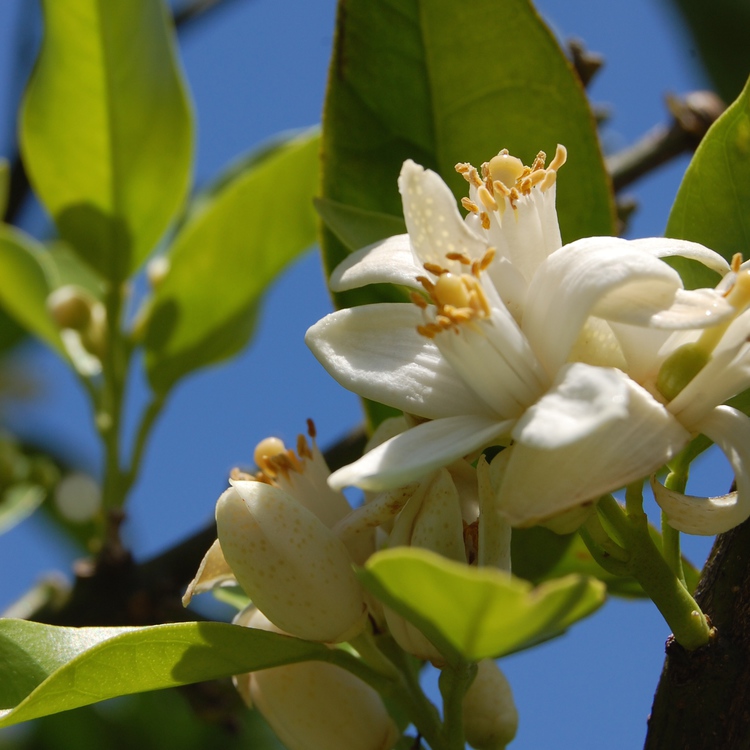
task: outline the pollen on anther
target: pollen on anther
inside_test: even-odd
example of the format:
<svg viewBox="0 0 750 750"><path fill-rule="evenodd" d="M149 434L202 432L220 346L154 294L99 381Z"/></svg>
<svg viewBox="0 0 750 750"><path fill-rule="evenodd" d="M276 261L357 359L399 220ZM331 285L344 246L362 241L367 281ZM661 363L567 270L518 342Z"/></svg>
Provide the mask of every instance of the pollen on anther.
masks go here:
<svg viewBox="0 0 750 750"><path fill-rule="evenodd" d="M462 206L467 210L473 213L479 213L479 207L472 201L469 198L465 197L461 199Z"/></svg>
<svg viewBox="0 0 750 750"><path fill-rule="evenodd" d="M448 260L457 261L463 265L469 266L472 262L469 256L464 253L453 252L445 255Z"/></svg>
<svg viewBox="0 0 750 750"><path fill-rule="evenodd" d="M423 264L423 268L430 273L439 276L449 271L436 264L430 262L426 262ZM420 280L419 278L416 280Z"/></svg>
<svg viewBox="0 0 750 750"><path fill-rule="evenodd" d="M415 291L410 291L410 298L413 303L422 309L426 309L429 305L422 295Z"/></svg>
<svg viewBox="0 0 750 750"><path fill-rule="evenodd" d="M481 212L480 217L482 228L486 230L490 229L491 224L490 223L489 215L485 212Z"/></svg>
<svg viewBox="0 0 750 750"><path fill-rule="evenodd" d="M743 257L741 253L736 253L732 256L730 267L732 272L737 273L741 270L741 266L743 261Z"/></svg>

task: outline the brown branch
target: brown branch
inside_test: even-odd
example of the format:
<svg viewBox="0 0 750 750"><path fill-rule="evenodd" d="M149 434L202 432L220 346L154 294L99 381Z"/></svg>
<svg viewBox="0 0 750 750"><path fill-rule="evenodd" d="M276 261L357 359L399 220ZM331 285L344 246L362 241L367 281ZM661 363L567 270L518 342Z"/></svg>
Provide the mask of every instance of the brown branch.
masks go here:
<svg viewBox="0 0 750 750"><path fill-rule="evenodd" d="M717 537L696 594L696 600L716 628L715 637L709 645L693 652L686 651L671 639L667 643L665 663L653 704L644 750L663 750L668 747L683 750L713 750L717 748L750 748L750 520L736 528Z"/></svg>
<svg viewBox="0 0 750 750"><path fill-rule="evenodd" d="M647 133L634 145L608 157L605 162L612 179L614 188L617 193L638 179L682 153L694 151L709 128L725 109L724 103L711 91L697 91L689 94L683 99L671 95L666 98L667 107L672 116L671 122L667 125L657 126Z"/></svg>

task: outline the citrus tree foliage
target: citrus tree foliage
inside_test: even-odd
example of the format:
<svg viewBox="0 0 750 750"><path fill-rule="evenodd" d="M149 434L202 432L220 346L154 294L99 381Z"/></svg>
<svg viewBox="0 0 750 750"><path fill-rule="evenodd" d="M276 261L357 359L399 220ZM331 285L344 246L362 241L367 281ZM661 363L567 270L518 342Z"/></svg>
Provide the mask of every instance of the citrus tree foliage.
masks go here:
<svg viewBox="0 0 750 750"><path fill-rule="evenodd" d="M11 224L0 225L0 305L14 325L0 340L7 347L24 331L61 356L87 392L103 451L101 507L73 534L94 552L93 571L131 564L118 536L119 520L148 449L151 432L174 386L196 371L237 355L252 340L265 291L293 260L318 242L327 276L358 265L359 249L409 232L416 254L419 242L409 213L404 161L423 165L488 231L491 212L508 197L507 221L536 186L556 184L561 253L581 239L616 235L615 200L600 148L596 122L579 75L529 0L340 2L322 128L284 134L244 155L197 194L192 188L194 119L169 9L161 0L43 0L44 36L21 105L18 124L22 162L34 192L54 223L55 238L34 238ZM487 504L508 477L520 432L492 433L487 452L467 450L429 467L429 480L413 475L390 487L367 474L359 486L381 493L353 512L341 495L325 501L346 508L327 521L321 509L305 506L291 532L269 509L296 503L294 475L320 463L314 443L255 456L263 481L238 473L217 507L220 539L208 552L186 598L208 589L241 611L233 624L203 621L159 624L67 627L10 618L0 619L0 727L15 724L116 697L234 677L239 695L257 706L289 749L326 747L324 708L304 725L303 706L274 704L283 674L293 683L353 679L363 707L390 747L502 747L515 731L502 676L489 662L557 637L601 606L607 595L653 598L681 645L692 651L710 642L710 625L692 597L701 574L680 553L678 528L693 532L697 522L680 511L697 505L685 492L689 464L711 441L679 423L683 442L655 465L591 497L578 497L564 510L585 511L582 516L526 518L514 529ZM669 217L667 236L708 246L717 256L683 243L668 261L681 273L678 316L711 299L710 315L722 316L714 348L750 300L736 301L742 272L735 254L747 251L750 192L750 96L747 87L707 133L691 162ZM365 616L329 639L279 624L301 596L257 580L266 560L272 576L301 561L301 577L343 555L346 570L333 569L325 584L345 578ZM2 441L0 533L35 511L59 478L61 467ZM731 453L749 403L740 372L705 423L738 474L739 495L711 499L712 517L747 494L743 449ZM372 283L332 284L334 304L339 310L414 301L395 272ZM443 318L420 332L432 340L441 325L457 334L463 321L437 288L449 270L424 263L437 280L423 282L415 304L442 303ZM489 161L503 147L527 165L514 192L492 177L492 162L470 182L478 201L468 199L468 166ZM642 483L648 473L666 516L661 531L649 525L642 509ZM366 389L361 394L370 432L399 411ZM441 711L419 687L419 669L429 660L441 669ZM148 382L151 400L141 409L128 401L126 384L135 372ZM444 502L461 491L471 476L474 517ZM416 413L379 441L437 424ZM613 302L593 313L614 326L634 322ZM474 288L496 255L493 248L467 265ZM706 365L684 364L679 346L664 366L693 378ZM363 551L362 538L377 526L388 540ZM0 165L0 208L11 191L8 166ZM328 489L326 466L313 489L321 496L338 489L335 474ZM301 558L299 550L313 537L327 552ZM479 28L493 46L466 53ZM662 405L678 398L661 381L654 388ZM718 424L730 396L736 428ZM258 746L278 746L266 730L254 728ZM303 526L310 531L292 550L283 547ZM457 517L457 544L440 534ZM629 484L624 507L609 493ZM711 46L712 69L721 70Z"/></svg>

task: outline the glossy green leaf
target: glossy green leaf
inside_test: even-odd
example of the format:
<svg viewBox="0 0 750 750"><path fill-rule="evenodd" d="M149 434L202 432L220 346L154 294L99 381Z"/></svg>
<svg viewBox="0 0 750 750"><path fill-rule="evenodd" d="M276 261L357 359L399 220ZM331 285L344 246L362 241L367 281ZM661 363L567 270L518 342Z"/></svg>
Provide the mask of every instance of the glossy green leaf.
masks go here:
<svg viewBox="0 0 750 750"><path fill-rule="evenodd" d="M750 82L740 96L711 127L698 148L685 174L670 214L665 236L699 242L718 252L729 261L736 252L747 256L750 245L750 122ZM695 262L678 260L675 264L687 287L712 286L718 281L718 275Z"/></svg>
<svg viewBox="0 0 750 750"><path fill-rule="evenodd" d="M158 0L43 0L45 31L41 49L23 104L21 123L21 148L32 185L63 236L91 266L108 279L121 280L133 272L153 249L181 205L188 188L192 146L191 113L175 54L173 35L165 4Z"/></svg>
<svg viewBox="0 0 750 750"><path fill-rule="evenodd" d="M361 248L390 236L406 233L406 227L403 217L398 217L387 214L369 211L322 198L317 198L314 203L316 210L327 226L346 247L350 251Z"/></svg>
<svg viewBox="0 0 750 750"><path fill-rule="evenodd" d="M0 535L19 523L30 515L36 510L46 497L46 491L38 485L31 483L21 482L6 488L0 497Z"/></svg>
<svg viewBox="0 0 750 750"><path fill-rule="evenodd" d="M0 727L85 705L121 695L188 684L315 658L330 659L329 649L322 645L268 632L215 622L183 623L137 628L65 628L18 620L0 620L0 709Z"/></svg>
<svg viewBox="0 0 750 750"><path fill-rule="evenodd" d="M319 141L317 133L308 132L277 143L246 160L215 188L198 200L198 206L179 230L169 254L170 270L155 292L145 338L147 371L152 388L163 393L180 377L200 367L226 357L242 348L250 337L257 307L264 293L283 268L316 241L316 218L311 201L318 188L318 159Z"/></svg>
<svg viewBox="0 0 750 750"><path fill-rule="evenodd" d="M584 236L610 234L614 231L611 192L599 149L595 125L583 89L560 48L527 0L477 0L469 4L447 0L420 2L416 0L349 0L339 3L338 26L325 107L322 155L324 199L357 209L400 217L402 213L396 178L407 157L441 173L459 197L467 194L465 180L454 172L455 163L469 161L478 166L505 147L529 164L540 149L552 155L558 142L568 147L569 163L560 171L557 195L563 238L566 242ZM324 232L323 247L327 268L331 269L347 254L347 248L332 232ZM359 304L378 299L369 289L338 296L339 305Z"/></svg>
<svg viewBox="0 0 750 750"><path fill-rule="evenodd" d="M47 310L46 301L50 291L44 268L44 249L28 236L8 225L0 225L0 303L25 329L34 334L60 353L65 353L58 329Z"/></svg>
<svg viewBox="0 0 750 750"><path fill-rule="evenodd" d="M449 660L460 658L472 661L505 655L558 635L574 623L595 611L604 602L605 588L601 582L579 576L568 576L534 587L529 583L494 569L472 567L454 562L421 548L396 548L375 553L365 564L363 582L389 606L421 629Z"/></svg>

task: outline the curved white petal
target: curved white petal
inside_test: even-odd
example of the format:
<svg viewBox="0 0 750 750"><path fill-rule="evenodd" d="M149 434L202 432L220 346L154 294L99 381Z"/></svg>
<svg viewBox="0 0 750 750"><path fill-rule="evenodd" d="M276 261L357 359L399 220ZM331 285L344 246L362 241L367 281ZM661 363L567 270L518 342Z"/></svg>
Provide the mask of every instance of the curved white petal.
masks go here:
<svg viewBox="0 0 750 750"><path fill-rule="evenodd" d="M648 324L654 315L670 307L674 303L676 292L683 287L679 275L659 259L629 246L627 241L610 237L593 237L576 241L555 252L541 265L529 287L522 326L537 354L549 372L554 373L565 361L587 317L593 315L630 324Z"/></svg>
<svg viewBox="0 0 750 750"><path fill-rule="evenodd" d="M745 521L750 515L750 418L731 407L719 406L701 423L701 432L714 441L726 455L735 473L737 491L720 497L703 497L689 496L666 488L652 478L652 486L656 500L664 511L671 526L680 531L697 535L712 535L725 532Z"/></svg>
<svg viewBox="0 0 750 750"><path fill-rule="evenodd" d="M593 367L579 362L562 367L553 385L547 393L525 412L512 431L513 439L529 447L547 450L557 450L585 438L610 422L627 418L629 403L628 377L620 371L612 368Z"/></svg>
<svg viewBox="0 0 750 750"><path fill-rule="evenodd" d="M719 254L700 244L691 241L665 238L643 238L630 241L631 245L640 250L645 251L659 258L674 257L681 257L695 260L722 275L728 273L730 269L728 262Z"/></svg>
<svg viewBox="0 0 750 750"><path fill-rule="evenodd" d="M471 258L481 258L487 249L486 241L474 234L461 217L452 192L437 173L426 169L408 159L403 165L398 182L403 203L404 217L412 246L420 262L430 262L446 267L446 253L465 253Z"/></svg>
<svg viewBox="0 0 750 750"><path fill-rule="evenodd" d="M750 346L747 339L750 328L750 311L747 311L734 320L722 337L709 361L670 403L668 408L689 429L695 432L700 431L697 425L717 406L733 396L750 387Z"/></svg>
<svg viewBox="0 0 750 750"><path fill-rule="evenodd" d="M654 327L675 330L694 328L703 328L715 325L735 315L736 311L733 307L721 293L713 289L702 288L694 290L677 289L674 300L671 306L641 320ZM624 315L617 316L613 314L609 319L618 319L624 322L629 322ZM631 322L639 322L638 318Z"/></svg>
<svg viewBox="0 0 750 750"><path fill-rule="evenodd" d="M333 292L341 292L375 283L391 283L421 289L421 284L415 280L418 275L424 275L424 270L412 251L408 233L391 237L363 248L352 253L334 269L329 280L329 286Z"/></svg>
<svg viewBox="0 0 750 750"><path fill-rule="evenodd" d="M445 466L462 457L491 443L509 431L513 424L511 420L502 421L477 415L444 418L421 424L395 437L366 454L359 460L334 472L329 479L329 485L336 490L348 486L356 486L366 490L384 490L405 485L440 467Z"/></svg>
<svg viewBox="0 0 750 750"><path fill-rule="evenodd" d="M534 439L529 444L519 441L510 447L511 452L498 495L498 505L508 516L513 526L528 526L565 511L594 501L604 494L615 490L656 470L677 453L690 439L689 433L645 390L623 375L627 395L624 415L620 418L614 417L589 432L570 430L569 435L578 438L551 450L542 447L543 423L538 424L531 434ZM550 434L559 428L560 417L548 410ZM548 443L555 445L551 437Z"/></svg>
<svg viewBox="0 0 750 750"><path fill-rule="evenodd" d="M308 330L305 340L315 356L332 376L343 386L366 398L427 418L436 418L466 414L487 414L487 405L461 380L433 342L417 333L416 327L423 323L421 311L413 304L383 303L341 310L325 317Z"/></svg>

